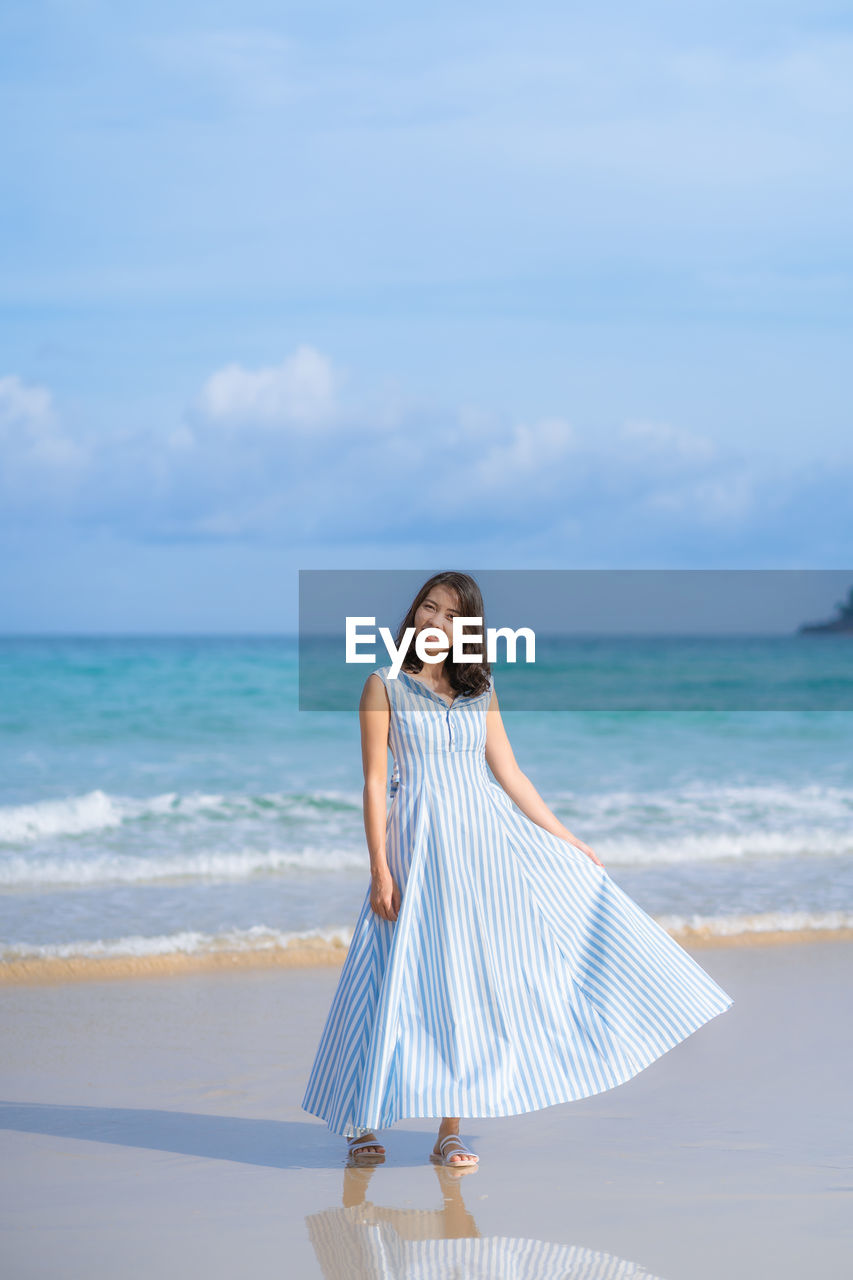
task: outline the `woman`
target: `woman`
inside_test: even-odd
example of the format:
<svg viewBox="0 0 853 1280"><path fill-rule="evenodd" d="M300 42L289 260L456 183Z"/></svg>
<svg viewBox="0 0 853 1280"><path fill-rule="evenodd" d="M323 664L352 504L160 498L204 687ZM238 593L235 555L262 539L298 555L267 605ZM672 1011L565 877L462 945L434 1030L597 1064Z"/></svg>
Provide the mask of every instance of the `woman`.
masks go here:
<svg viewBox="0 0 853 1280"><path fill-rule="evenodd" d="M301 1104L348 1140L351 1156L381 1162L386 1151L374 1131L407 1117L437 1117L441 1121L431 1159L454 1167L476 1165L478 1158L459 1137L460 1117L513 1115L602 1092L628 1080L734 1002L687 953L609 877L597 855L558 820L518 766L506 735L488 663L454 664L450 653L427 665L416 657L412 641L396 680L387 666L368 676L360 703L364 788L364 812L371 876ZM406 631L439 629L451 641L454 616L485 618L480 589L469 575L447 571L430 578L417 594L395 639L398 650ZM388 746L394 758L391 809L385 817Z"/></svg>

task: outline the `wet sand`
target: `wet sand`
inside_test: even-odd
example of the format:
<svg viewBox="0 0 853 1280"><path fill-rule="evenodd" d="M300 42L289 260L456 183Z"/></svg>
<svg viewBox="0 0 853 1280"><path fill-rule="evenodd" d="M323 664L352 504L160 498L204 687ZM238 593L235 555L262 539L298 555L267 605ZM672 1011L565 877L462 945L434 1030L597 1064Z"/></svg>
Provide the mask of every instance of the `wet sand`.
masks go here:
<svg viewBox="0 0 853 1280"><path fill-rule="evenodd" d="M192 1267L213 1278L256 1268L296 1278L446 1275L453 1266L470 1276L660 1277L668 1280L845 1274L853 1257L853 1150L848 1078L853 1044L853 943L836 939L790 945L689 948L736 1004L628 1083L605 1094L518 1117L468 1120L462 1130L483 1161L478 1172L456 1179L427 1162L434 1135L430 1121L410 1120L382 1133L389 1158L372 1172L344 1170L343 1142L297 1106L337 976L337 965L237 967L129 979L17 982L0 990L3 1042L0 1078L3 1274L9 1277L183 1276Z"/></svg>

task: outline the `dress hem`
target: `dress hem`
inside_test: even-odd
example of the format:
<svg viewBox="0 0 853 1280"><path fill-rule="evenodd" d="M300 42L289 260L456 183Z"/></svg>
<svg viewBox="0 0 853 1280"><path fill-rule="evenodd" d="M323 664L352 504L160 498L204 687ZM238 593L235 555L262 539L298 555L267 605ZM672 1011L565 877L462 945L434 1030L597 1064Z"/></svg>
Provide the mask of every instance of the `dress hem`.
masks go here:
<svg viewBox="0 0 853 1280"><path fill-rule="evenodd" d="M696 1022L681 1036L662 1049L657 1050L645 1060L636 1060L640 1063L631 1071L621 1073L611 1084L543 1102L537 1105L509 1109L505 1106L491 1107L485 1109L471 1110L457 1100L445 1106L427 1111L408 1109L403 1113L378 1119L373 1123L360 1126L351 1121L341 1129L334 1129L326 1118L302 1104L302 1108L306 1113L324 1121L331 1132L337 1136L348 1138L358 1130L365 1132L375 1132L392 1127L400 1121L410 1119L439 1119L445 1116L457 1115L466 1120L475 1119L508 1118L583 1100L609 1092L634 1078L663 1057L679 1044L685 1041L699 1029L732 1007L734 1000L730 998L720 1007Z"/></svg>

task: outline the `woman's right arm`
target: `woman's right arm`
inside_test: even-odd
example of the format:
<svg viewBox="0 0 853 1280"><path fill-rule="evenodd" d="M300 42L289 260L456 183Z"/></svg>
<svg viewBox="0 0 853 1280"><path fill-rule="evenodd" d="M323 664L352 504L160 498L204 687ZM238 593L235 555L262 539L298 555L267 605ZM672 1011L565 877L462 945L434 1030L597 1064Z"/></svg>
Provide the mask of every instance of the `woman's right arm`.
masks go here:
<svg viewBox="0 0 853 1280"><path fill-rule="evenodd" d="M365 683L359 707L364 778L363 804L365 830L370 860L371 880L371 907L376 914L387 920L396 921L400 903L400 893L388 867L385 842L387 819L386 795L390 707L386 690L380 677L372 673Z"/></svg>

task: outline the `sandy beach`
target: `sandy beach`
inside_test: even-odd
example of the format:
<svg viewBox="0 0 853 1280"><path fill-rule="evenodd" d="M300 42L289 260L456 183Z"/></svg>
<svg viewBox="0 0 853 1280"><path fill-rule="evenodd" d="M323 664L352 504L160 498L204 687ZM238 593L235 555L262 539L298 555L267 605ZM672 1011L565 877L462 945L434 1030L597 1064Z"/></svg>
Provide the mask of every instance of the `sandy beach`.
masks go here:
<svg viewBox="0 0 853 1280"><path fill-rule="evenodd" d="M387 1162L371 1172L345 1170L343 1143L297 1106L338 971L334 965L269 967L82 981L8 983L0 993L4 1047L2 1066L4 1275L10 1278L181 1275L194 1266L213 1277L256 1268L302 1277L444 1274L454 1265L471 1275L650 1276L682 1280L727 1276L837 1274L853 1255L853 1176L847 1065L853 1048L850 990L853 943L837 941L692 950L698 960L733 996L736 1004L634 1079L606 1094L509 1119L470 1119L462 1131L482 1157L478 1171L452 1178L428 1163L433 1126L414 1119L385 1132Z"/></svg>

